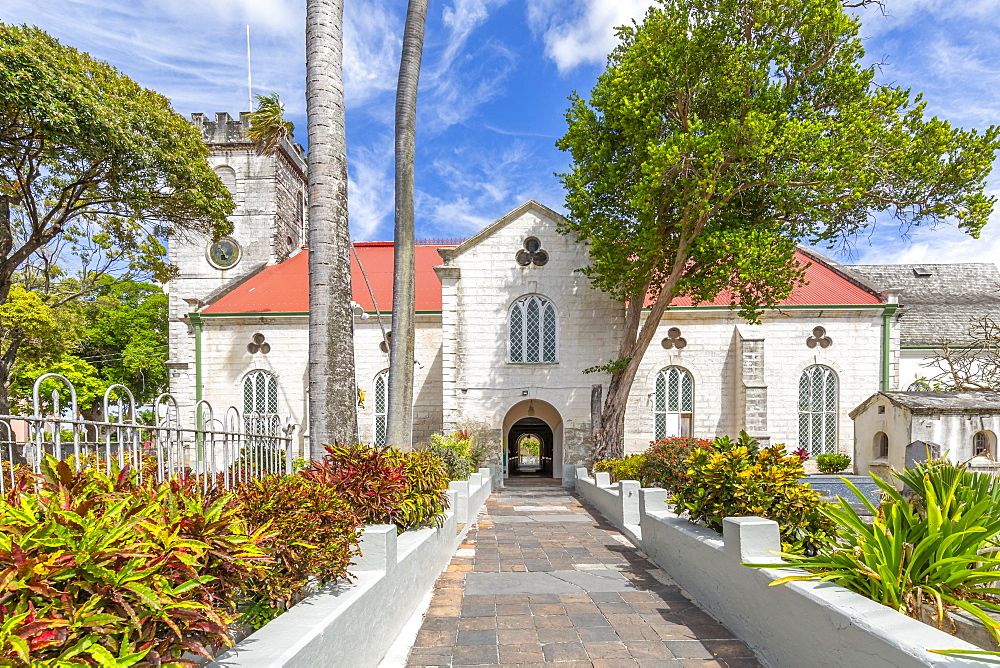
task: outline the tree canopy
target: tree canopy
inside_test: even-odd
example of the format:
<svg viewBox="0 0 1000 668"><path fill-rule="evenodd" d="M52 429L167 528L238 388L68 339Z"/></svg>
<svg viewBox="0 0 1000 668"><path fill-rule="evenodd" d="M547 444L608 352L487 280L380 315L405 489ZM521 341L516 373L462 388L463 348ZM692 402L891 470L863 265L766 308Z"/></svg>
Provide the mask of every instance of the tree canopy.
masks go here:
<svg viewBox="0 0 1000 668"><path fill-rule="evenodd" d="M5 303L16 281L41 291L51 309L91 292L105 276L165 281L176 272L167 261L165 244L170 236L201 234L219 238L232 230L227 218L234 208L232 197L207 163L208 150L195 127L172 110L167 98L143 88L112 67L61 43L36 27L0 25L0 304ZM24 329L12 328L0 364L0 388L7 388L11 366L21 344L17 337ZM0 396L0 413L7 413L6 394ZM55 284L69 292L47 292Z"/></svg>
<svg viewBox="0 0 1000 668"><path fill-rule="evenodd" d="M35 379L42 374L52 372L66 376L77 388L79 408L89 417L99 418L103 393L111 384L122 384L129 388L139 405L147 404L167 388L168 375L165 363L167 355L167 297L160 288L152 284L105 277L96 290L79 300L64 303L53 310L39 294L15 285L7 302L0 306L0 342L13 327L23 328L24 344L11 373L10 395L16 412L22 412L30 406L31 392ZM0 344L0 354L6 349Z"/></svg>
<svg viewBox="0 0 1000 668"><path fill-rule="evenodd" d="M574 93L567 115L568 132L556 145L572 154L571 171L562 175L569 214L562 230L588 243L592 262L586 271L594 286L626 303L625 329L618 358L602 368L612 373L597 449L603 457L621 448L625 400L641 358L672 298L688 294L696 303L722 298L751 320L786 296L803 280L803 267L793 253L798 240L839 244L879 220L896 219L906 226L950 221L977 237L996 201L983 192L1000 135L994 126L981 133L952 127L947 121L925 115L926 102L906 89L877 83L873 66L864 66L858 19L846 13L838 0L663 0L649 9L644 21L618 29L620 41L587 101Z"/></svg>

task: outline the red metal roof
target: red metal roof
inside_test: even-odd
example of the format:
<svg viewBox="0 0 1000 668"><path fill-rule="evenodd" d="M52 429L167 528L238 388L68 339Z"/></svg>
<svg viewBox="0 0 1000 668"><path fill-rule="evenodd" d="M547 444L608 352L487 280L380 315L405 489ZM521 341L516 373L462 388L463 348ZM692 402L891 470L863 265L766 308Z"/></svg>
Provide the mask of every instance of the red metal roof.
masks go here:
<svg viewBox="0 0 1000 668"><path fill-rule="evenodd" d="M282 263L268 267L202 311L206 313L256 313L279 312L306 313L309 307L308 250L303 250ZM393 242L359 242L354 245L366 272L379 309L384 312L391 311L393 276ZM442 263L436 248L450 246L424 245L415 247L416 289L416 311L441 311L441 283L432 268ZM367 311L375 311L372 299L356 258L352 252L351 261L353 299Z"/></svg>
<svg viewBox="0 0 1000 668"><path fill-rule="evenodd" d="M304 250L280 264L269 266L202 311L208 314L233 313L308 312L309 291L308 276L308 251ZM850 281L834 270L813 260L806 269L807 284L796 289L781 305L875 305L881 303L877 296ZM391 312L393 275L393 242L361 242L355 243L380 311ZM439 245L417 245L415 250L416 276L416 311L440 311L442 307L441 285L432 268L442 262L437 252ZM367 311L376 310L355 257L351 254L353 299ZM728 295L722 294L709 305L729 306ZM691 298L674 299L671 306L692 306ZM797 254L803 264L811 262L805 255Z"/></svg>
<svg viewBox="0 0 1000 668"><path fill-rule="evenodd" d="M796 257L801 264L806 265L805 276L806 284L796 288L788 298L779 302L780 306L807 305L875 305L883 303L876 295L852 282L830 267L813 260L801 253L796 252ZM724 291L713 302L703 302L699 305L730 306L730 293ZM670 306L693 306L691 297L683 297L673 299ZM647 307L653 303L647 298Z"/></svg>

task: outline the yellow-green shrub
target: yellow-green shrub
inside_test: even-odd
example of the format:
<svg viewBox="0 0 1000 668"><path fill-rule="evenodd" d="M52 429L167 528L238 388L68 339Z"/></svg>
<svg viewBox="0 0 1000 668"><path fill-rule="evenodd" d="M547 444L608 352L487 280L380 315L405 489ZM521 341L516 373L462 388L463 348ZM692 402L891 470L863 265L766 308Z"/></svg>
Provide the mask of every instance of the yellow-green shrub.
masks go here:
<svg viewBox="0 0 1000 668"><path fill-rule="evenodd" d="M593 468L595 472L610 472L612 481L633 480L642 481L642 471L645 461L645 455L641 454L633 454L620 459L606 460L596 461Z"/></svg>
<svg viewBox="0 0 1000 668"><path fill-rule="evenodd" d="M835 524L822 513L819 493L798 481L805 475L801 460L796 454L786 454L783 445L776 445L753 452L745 446L739 445L719 450L695 449L686 461L687 475L675 489L674 500L678 513L688 511L691 520L721 532L723 519L727 517L758 516L774 520L780 525L782 548L787 552L814 553L831 540L835 532Z"/></svg>

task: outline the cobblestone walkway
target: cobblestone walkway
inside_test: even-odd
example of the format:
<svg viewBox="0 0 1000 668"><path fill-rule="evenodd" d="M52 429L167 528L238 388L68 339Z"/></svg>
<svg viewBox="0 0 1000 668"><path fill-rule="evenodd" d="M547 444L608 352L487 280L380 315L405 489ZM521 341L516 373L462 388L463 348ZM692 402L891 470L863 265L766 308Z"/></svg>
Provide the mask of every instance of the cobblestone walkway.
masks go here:
<svg viewBox="0 0 1000 668"><path fill-rule="evenodd" d="M529 666L556 663L568 666L760 666L752 651L712 617L691 603L669 577L646 559L593 509L548 480L512 480L488 500L486 510L435 585L433 598L408 659L408 666L518 665Z"/></svg>

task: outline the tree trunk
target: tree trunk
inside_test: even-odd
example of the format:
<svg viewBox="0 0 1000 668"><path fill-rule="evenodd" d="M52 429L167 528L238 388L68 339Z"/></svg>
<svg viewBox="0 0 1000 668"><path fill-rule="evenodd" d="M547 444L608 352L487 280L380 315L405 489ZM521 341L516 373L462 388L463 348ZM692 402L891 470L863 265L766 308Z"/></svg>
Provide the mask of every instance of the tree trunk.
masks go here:
<svg viewBox="0 0 1000 668"><path fill-rule="evenodd" d="M593 460L620 458L624 456L624 423L628 397L643 357L673 296L676 284L680 276L680 271L673 271L656 301L647 313L646 318L642 320L642 306L645 300L645 290L633 296L626 310L625 327L619 352L619 358L629 360L623 369L613 372L608 388L601 417L601 423L595 434Z"/></svg>
<svg viewBox="0 0 1000 668"><path fill-rule="evenodd" d="M412 445L414 375L415 299L414 178L416 104L428 0L409 0L405 26L397 89L395 131L395 210L393 308L387 420L387 443L409 450Z"/></svg>
<svg viewBox="0 0 1000 668"><path fill-rule="evenodd" d="M351 307L350 234L348 222L346 138L342 64L343 32L343 0L307 0L306 38L307 78L306 86L308 135L310 317L309 328L309 423L310 455L313 461L322 457L324 444L357 442L357 400L353 338L353 311Z"/></svg>

